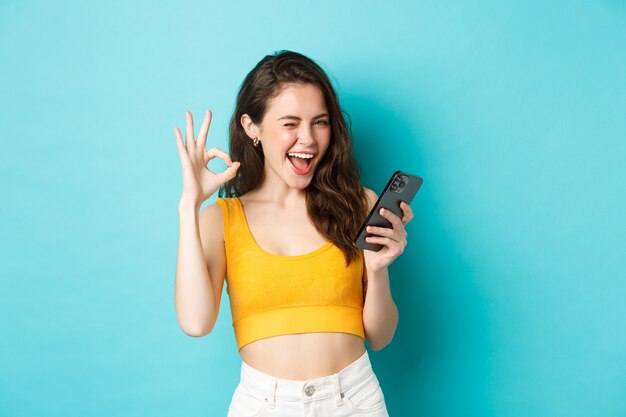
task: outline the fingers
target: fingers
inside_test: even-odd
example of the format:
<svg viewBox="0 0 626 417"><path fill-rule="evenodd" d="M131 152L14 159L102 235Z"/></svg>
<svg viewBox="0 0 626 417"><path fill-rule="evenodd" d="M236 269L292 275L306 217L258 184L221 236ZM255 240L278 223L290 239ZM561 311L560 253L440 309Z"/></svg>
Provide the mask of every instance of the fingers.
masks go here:
<svg viewBox="0 0 626 417"><path fill-rule="evenodd" d="M221 159L230 167L233 163L229 155L224 151L216 147L214 147L210 149L205 151L205 158L206 162L207 162L215 157L219 157Z"/></svg>
<svg viewBox="0 0 626 417"><path fill-rule="evenodd" d="M368 233L370 233L377 236L370 236L366 237L366 241L369 242L387 244L390 242L397 243L405 247L407 243L407 234L403 227L399 229L395 228L394 229L383 227L368 226L366 229ZM384 243L375 241L367 239L370 237L374 238L387 239Z"/></svg>
<svg viewBox="0 0 626 417"><path fill-rule="evenodd" d="M409 205L403 201L401 204L401 208L402 208L404 214L402 218L402 223L406 224L414 218L414 215Z"/></svg>
<svg viewBox="0 0 626 417"><path fill-rule="evenodd" d="M205 118L198 133L198 137L197 146L201 149L205 149L207 137L212 117L212 113L210 110L206 110Z"/></svg>
<svg viewBox="0 0 626 417"><path fill-rule="evenodd" d="M178 128L174 128L174 131L175 135L180 158L181 159L181 163L185 163L188 155L185 146L180 130Z"/></svg>
<svg viewBox="0 0 626 417"><path fill-rule="evenodd" d="M380 215L385 218L391 222L393 227L396 228L402 228L403 226L402 222L398 216L394 213L387 209L383 208L382 207L379 211Z"/></svg>
<svg viewBox="0 0 626 417"><path fill-rule="evenodd" d="M194 134L193 121L192 116L190 112L186 112L186 140L187 150L191 152L195 146L196 144L194 138Z"/></svg>
<svg viewBox="0 0 626 417"><path fill-rule="evenodd" d="M209 160L215 157L221 158L229 167L224 171L215 175L222 184L233 178L236 174L238 169L241 164L240 162L233 162L228 154L222 150L216 147L213 147L205 152L205 166Z"/></svg>
<svg viewBox="0 0 626 417"><path fill-rule="evenodd" d="M380 236L384 236L392 238L394 238L394 240L400 240L397 235L396 237L397 232L396 229L389 228L385 227L367 226L366 231L371 234Z"/></svg>
<svg viewBox="0 0 626 417"><path fill-rule="evenodd" d="M235 176L240 165L240 162L234 162L224 171L220 173L216 174L216 175L222 185L223 184L227 182L227 181L231 179Z"/></svg>
<svg viewBox="0 0 626 417"><path fill-rule="evenodd" d="M374 243L383 245L388 247L392 252L388 253L394 253L394 258L398 256L404 252L404 248L406 247L407 241L399 242L387 237L370 236L365 238L365 241L369 243Z"/></svg>
<svg viewBox="0 0 626 417"><path fill-rule="evenodd" d="M403 211L403 216L401 219L394 213L389 210L385 209L381 209L380 214L387 219L395 226L405 225L412 220L414 216L412 211L409 205L402 201L400 206Z"/></svg>
<svg viewBox="0 0 626 417"><path fill-rule="evenodd" d="M404 249L407 245L407 233L404 227L403 221L394 213L389 210L383 208L378 212L385 218L391 222L393 228L372 226L367 226L366 231L376 235L365 237L365 242L380 244L388 247L392 251L388 253L395 253L394 257L398 256L404 252ZM408 219L407 222L414 216L406 204L403 201L401 204L404 214L402 219Z"/></svg>

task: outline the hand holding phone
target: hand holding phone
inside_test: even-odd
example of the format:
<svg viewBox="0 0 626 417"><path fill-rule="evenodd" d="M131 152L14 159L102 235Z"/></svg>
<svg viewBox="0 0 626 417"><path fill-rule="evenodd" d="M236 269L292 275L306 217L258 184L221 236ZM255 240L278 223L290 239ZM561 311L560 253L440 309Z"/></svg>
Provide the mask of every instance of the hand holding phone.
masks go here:
<svg viewBox="0 0 626 417"><path fill-rule="evenodd" d="M424 181L421 177L413 175L400 171L396 171L391 177L360 229L354 241L357 247L363 249L378 251L382 249L384 245L366 242L365 238L372 235L366 231L366 226L372 226L392 228L392 224L380 214L380 209L384 208L389 210L401 218L403 217L403 211L400 206L402 201L409 205Z"/></svg>

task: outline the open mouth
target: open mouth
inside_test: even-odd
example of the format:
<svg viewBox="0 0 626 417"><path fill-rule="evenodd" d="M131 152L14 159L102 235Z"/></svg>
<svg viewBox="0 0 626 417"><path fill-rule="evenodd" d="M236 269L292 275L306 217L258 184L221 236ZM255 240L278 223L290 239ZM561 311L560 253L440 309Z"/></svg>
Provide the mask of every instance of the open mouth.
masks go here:
<svg viewBox="0 0 626 417"><path fill-rule="evenodd" d="M300 175L305 175L309 173L312 167L312 161L315 157L315 155L305 154L297 154L291 153L291 155L287 153L287 157L294 171L295 172Z"/></svg>

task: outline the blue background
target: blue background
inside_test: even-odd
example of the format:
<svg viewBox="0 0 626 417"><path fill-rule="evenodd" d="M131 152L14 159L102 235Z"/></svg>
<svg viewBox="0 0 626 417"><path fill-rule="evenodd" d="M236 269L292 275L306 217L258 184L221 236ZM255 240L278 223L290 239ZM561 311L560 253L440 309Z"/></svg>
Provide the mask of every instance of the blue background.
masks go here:
<svg viewBox="0 0 626 417"><path fill-rule="evenodd" d="M198 2L112 1L96 3L3 0L0 6L0 126L1 235L0 326L0 416L225 416L240 367L226 296L215 331L205 338L190 338L179 329L174 308L174 276L178 236L178 202L182 180L173 127L184 128L184 111L193 111L197 130L207 107L215 112L208 144L227 150L227 125L242 78L264 55L283 48L298 51L316 59L332 76L345 109L352 117L355 148L365 184L378 192L397 168L422 176L425 181L412 206L416 218L407 226L409 246L390 268L392 291L401 316L394 341L380 352L369 351L392 416L626 417L626 264L625 260L626 2L614 0L498 1L434 1ZM210 169L224 169L222 161L211 161Z"/></svg>

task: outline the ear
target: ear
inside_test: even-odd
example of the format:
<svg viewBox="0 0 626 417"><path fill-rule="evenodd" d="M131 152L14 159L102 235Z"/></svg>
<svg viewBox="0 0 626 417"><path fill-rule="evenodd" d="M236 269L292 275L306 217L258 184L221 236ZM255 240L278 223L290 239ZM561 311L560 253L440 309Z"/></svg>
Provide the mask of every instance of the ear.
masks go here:
<svg viewBox="0 0 626 417"><path fill-rule="evenodd" d="M260 130L258 127L247 114L244 113L241 117L240 122L244 130L248 136L252 139L258 138L260 134Z"/></svg>

